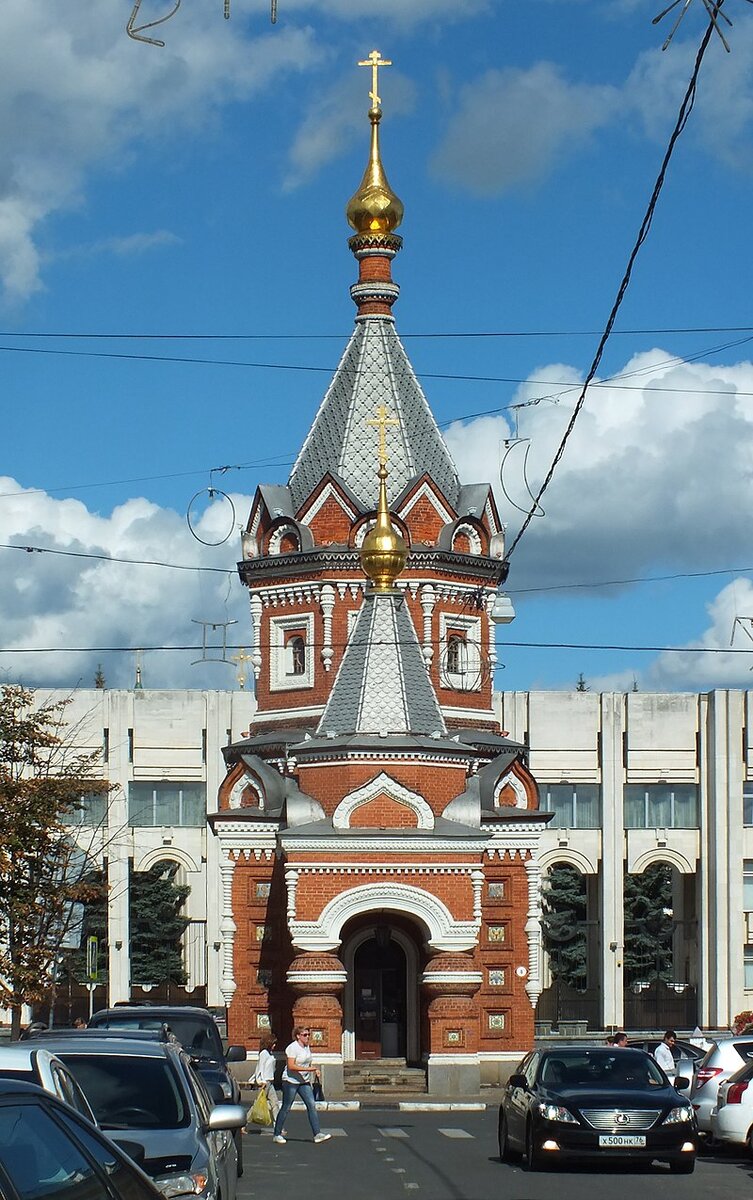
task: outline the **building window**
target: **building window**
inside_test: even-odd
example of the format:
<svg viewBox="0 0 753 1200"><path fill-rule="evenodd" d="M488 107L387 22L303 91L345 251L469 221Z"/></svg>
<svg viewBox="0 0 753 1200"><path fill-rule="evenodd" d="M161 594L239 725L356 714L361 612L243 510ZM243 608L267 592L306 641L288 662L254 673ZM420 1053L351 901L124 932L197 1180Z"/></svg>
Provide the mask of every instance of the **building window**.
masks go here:
<svg viewBox="0 0 753 1200"><path fill-rule="evenodd" d="M753 826L753 782L745 782L743 785L743 824L746 826Z"/></svg>
<svg viewBox="0 0 753 1200"><path fill-rule="evenodd" d="M678 784L659 783L655 784L628 784L625 788L624 819L626 829L664 828L696 828L698 824L698 811L697 788L696 784Z"/></svg>
<svg viewBox="0 0 753 1200"><path fill-rule="evenodd" d="M753 944L749 944L744 947L744 986L745 990L753 990Z"/></svg>
<svg viewBox="0 0 753 1200"><path fill-rule="evenodd" d="M455 675L462 676L466 674L468 669L468 654L466 641L464 635L453 633L448 636L447 643L446 668L448 675Z"/></svg>
<svg viewBox="0 0 753 1200"><path fill-rule="evenodd" d="M753 860L743 860L743 910L746 912L753 912Z"/></svg>
<svg viewBox="0 0 753 1200"><path fill-rule="evenodd" d="M132 782L129 786L129 815L128 822L131 827L186 826L203 826L206 822L206 785L202 783L164 781L160 782Z"/></svg>
<svg viewBox="0 0 753 1200"><path fill-rule="evenodd" d="M287 635L285 645L285 673L289 676L293 675L300 676L306 675L306 644L304 638L300 633Z"/></svg>
<svg viewBox="0 0 753 1200"><path fill-rule="evenodd" d="M484 669L481 652L481 618L442 614L440 620L440 681L442 686L457 691L479 691L484 681Z"/></svg>
<svg viewBox="0 0 753 1200"><path fill-rule="evenodd" d="M600 788L598 784L574 783L561 783L559 784L548 784L542 789L545 793L542 808L547 811L556 813L554 819L551 823L551 828L586 829L600 828L601 822L601 803Z"/></svg>
<svg viewBox="0 0 753 1200"><path fill-rule="evenodd" d="M97 828L104 826L107 818L108 792L95 792L82 795L79 800L69 811L62 814L62 823L67 826L87 826Z"/></svg>
<svg viewBox="0 0 753 1200"><path fill-rule="evenodd" d="M313 613L287 617L271 617L270 622L270 688L274 691L313 687L314 679L312 646L314 639L314 620Z"/></svg>

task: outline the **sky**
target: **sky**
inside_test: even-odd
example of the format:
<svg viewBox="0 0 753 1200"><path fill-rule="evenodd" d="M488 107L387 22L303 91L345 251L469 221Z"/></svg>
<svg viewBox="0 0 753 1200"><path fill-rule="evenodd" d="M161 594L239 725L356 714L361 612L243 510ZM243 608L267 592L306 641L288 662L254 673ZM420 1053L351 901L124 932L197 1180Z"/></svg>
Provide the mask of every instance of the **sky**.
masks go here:
<svg viewBox="0 0 753 1200"><path fill-rule="evenodd" d="M256 484L284 483L354 324L349 287L356 277L344 211L367 162L370 73L356 66L375 47L394 64L381 72L383 160L392 186L405 204L404 246L392 269L402 293L394 311L399 330L464 482L492 481L510 543L561 442L633 248L709 18L701 0L692 0L666 52L661 49L680 8L654 26L660 0L380 0L279 0L275 26L266 0L233 0L228 21L221 0L187 0L156 32L164 48L132 40L124 32L132 0L5 0L0 48L0 392L0 680L39 686L91 686L100 663L109 687L133 686L137 647L196 646L204 623L228 623L228 642L248 645L249 604L234 567ZM714 36L701 65L694 108L679 139L604 357L541 505L511 556L508 589L518 615L500 631L498 690L569 689L667 691L749 687L753 665L753 551L750 514L753 465L753 243L748 220L753 189L753 4L724 0L730 54ZM237 687L235 664L200 661L193 651L146 649L142 659L144 685L159 687ZM170 9L162 0L143 0L140 17L154 20Z"/></svg>

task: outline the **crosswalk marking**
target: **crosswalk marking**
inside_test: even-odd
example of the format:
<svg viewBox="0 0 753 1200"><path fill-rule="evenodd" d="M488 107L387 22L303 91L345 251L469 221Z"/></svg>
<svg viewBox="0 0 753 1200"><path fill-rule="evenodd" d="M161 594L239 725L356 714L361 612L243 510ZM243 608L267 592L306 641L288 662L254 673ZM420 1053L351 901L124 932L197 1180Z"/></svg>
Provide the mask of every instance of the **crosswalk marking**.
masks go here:
<svg viewBox="0 0 753 1200"><path fill-rule="evenodd" d="M408 1133L403 1129L399 1127L383 1127L379 1129L380 1134L385 1137L400 1138L405 1138L409 1137Z"/></svg>
<svg viewBox="0 0 753 1200"><path fill-rule="evenodd" d="M463 1129L457 1128L438 1128L438 1132L448 1138L472 1138L475 1136Z"/></svg>

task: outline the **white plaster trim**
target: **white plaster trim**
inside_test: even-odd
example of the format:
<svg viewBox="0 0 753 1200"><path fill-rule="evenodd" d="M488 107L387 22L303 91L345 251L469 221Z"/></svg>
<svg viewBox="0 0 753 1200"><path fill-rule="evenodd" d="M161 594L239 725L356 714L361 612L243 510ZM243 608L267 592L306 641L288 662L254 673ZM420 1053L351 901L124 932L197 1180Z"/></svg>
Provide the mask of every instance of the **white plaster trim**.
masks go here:
<svg viewBox="0 0 753 1200"><path fill-rule="evenodd" d="M419 500L425 497L431 504L445 525L451 523L453 519L453 515L446 506L442 504L433 488L428 484L425 480L413 495L397 513L398 517L405 519Z"/></svg>
<svg viewBox="0 0 753 1200"><path fill-rule="evenodd" d="M480 986L483 981L483 976L481 971L436 971L432 972L427 970L422 973L421 980L421 984L457 984L476 983Z"/></svg>
<svg viewBox="0 0 753 1200"><path fill-rule="evenodd" d="M383 795L399 804L404 806L416 815L418 829L434 829L434 815L428 803L419 793L413 792L397 782L385 772L381 773L365 785L346 796L338 805L332 817L333 826L337 829L346 829L351 827L351 820L355 812L364 805Z"/></svg>
<svg viewBox="0 0 753 1200"><path fill-rule="evenodd" d="M332 762L347 761L353 764L367 764L385 759L394 761L397 756L401 761L419 759L423 762L431 762L432 767L454 769L458 770L463 769L467 772L473 760L459 757L430 754L419 748L406 752L402 750L398 752L393 747L364 754L362 750L357 752L345 750L335 752L320 761L305 764L307 770L324 769L331 769Z"/></svg>
<svg viewBox="0 0 753 1200"><path fill-rule="evenodd" d="M314 684L314 616L311 612L287 616L271 617L269 621L270 656L269 683L270 690L276 692L311 688ZM304 629L305 655L305 671L300 674L287 674L285 668L287 653L285 645L285 632L300 628Z"/></svg>
<svg viewBox="0 0 753 1200"><path fill-rule="evenodd" d="M492 707L486 708L470 708L448 705L441 705L441 711L444 716L451 717L462 718L468 721L472 720L480 720L486 723L493 722L498 728L499 724L497 715Z"/></svg>
<svg viewBox="0 0 753 1200"><path fill-rule="evenodd" d="M187 852L173 845L160 845L159 847L152 849L145 853L139 861L134 863L134 869L138 872L144 872L161 862L170 861L176 862L188 872L198 872L202 870L202 866L195 861Z"/></svg>
<svg viewBox="0 0 753 1200"><path fill-rule="evenodd" d="M300 522L309 526L328 499L333 498L352 523L358 514L352 506L332 483L328 482L317 498L310 506L303 509L300 516Z"/></svg>
<svg viewBox="0 0 753 1200"><path fill-rule="evenodd" d="M228 798L228 808L231 810L238 810L241 806L242 797L245 790L249 787L256 794L258 805L262 810L264 807L264 795L258 780L245 773L235 782Z"/></svg>
<svg viewBox="0 0 753 1200"><path fill-rule="evenodd" d="M480 921L457 921L447 907L436 897L420 888L396 883L379 882L360 886L341 893L326 904L317 921L304 922L290 921L289 925L294 947L310 951L336 949L340 944L340 933L347 921L360 914L393 911L407 914L417 919L428 932L428 945L434 949L451 951L472 949L477 943Z"/></svg>
<svg viewBox="0 0 753 1200"><path fill-rule="evenodd" d="M543 947L542 942L541 868L537 856L531 856L525 863L528 885L528 908L525 928L528 944L529 969L525 987L531 1006L535 1009L543 987L542 974Z"/></svg>
<svg viewBox="0 0 753 1200"><path fill-rule="evenodd" d="M489 839L463 839L461 844L456 840L446 839L438 839L382 837L374 836L373 841L373 853L413 854L418 853L468 853L481 854L490 847ZM322 836L312 837L296 836L283 830L285 850L306 851L351 852L365 853L370 847L364 845L364 837Z"/></svg>
<svg viewBox="0 0 753 1200"><path fill-rule="evenodd" d="M292 969L287 972L287 981L290 983L315 983L320 982L342 984L346 983L348 978L347 973L344 969L340 970L321 971L311 970L296 970Z"/></svg>
<svg viewBox="0 0 753 1200"><path fill-rule="evenodd" d="M595 875L599 873L599 861L593 861L582 851L569 845L556 847L541 854L539 861L543 872L547 871L552 865L566 863L574 867L583 875Z"/></svg>
<svg viewBox="0 0 753 1200"><path fill-rule="evenodd" d="M280 556L280 545L282 540L285 535L292 535L295 542L295 552L300 552L301 546L300 533L293 523L289 522L274 529L270 536L268 546L268 555L273 556Z"/></svg>
<svg viewBox="0 0 753 1200"><path fill-rule="evenodd" d="M465 535L469 540L471 547L470 553L480 556L482 552L481 539L477 529L470 525L463 523L457 526L453 534L452 546L452 550L455 551L455 539L460 535ZM469 553L466 551L460 551L460 553Z"/></svg>
<svg viewBox="0 0 753 1200"><path fill-rule="evenodd" d="M276 723L283 719L287 720L302 717L320 717L324 709L324 704L315 706L282 707L254 714L253 721L254 726L271 723Z"/></svg>
<svg viewBox="0 0 753 1200"><path fill-rule="evenodd" d="M498 782L495 788L493 800L495 807L500 807L500 796L505 787L509 785L512 788L516 798L515 808L522 809L528 809L528 800L524 785L521 779L512 771L508 771Z"/></svg>
<svg viewBox="0 0 753 1200"><path fill-rule="evenodd" d="M429 1065L439 1066L452 1065L469 1065L473 1066L479 1064L479 1054L457 1053L458 1054L446 1053L442 1054L436 1053L430 1053L427 1060Z"/></svg>
<svg viewBox="0 0 753 1200"><path fill-rule="evenodd" d="M339 861L296 864L296 870L301 874L307 873L316 874L342 874L346 875L363 873L376 874L436 874L473 875L477 868L475 863L422 863L413 861L407 863L357 862L348 858L347 862Z"/></svg>
<svg viewBox="0 0 753 1200"><path fill-rule="evenodd" d="M480 691L483 683L483 666L481 652L481 617L441 612L439 624L440 668L440 678L443 685L458 691L469 693ZM466 670L463 674L450 672L447 668L448 638L448 628L465 631L466 637L464 644L467 662Z"/></svg>
<svg viewBox="0 0 753 1200"><path fill-rule="evenodd" d="M680 874L696 875L696 865L680 852L667 846L652 849L641 854L627 865L630 874L641 874L651 865L659 863L674 866Z"/></svg>

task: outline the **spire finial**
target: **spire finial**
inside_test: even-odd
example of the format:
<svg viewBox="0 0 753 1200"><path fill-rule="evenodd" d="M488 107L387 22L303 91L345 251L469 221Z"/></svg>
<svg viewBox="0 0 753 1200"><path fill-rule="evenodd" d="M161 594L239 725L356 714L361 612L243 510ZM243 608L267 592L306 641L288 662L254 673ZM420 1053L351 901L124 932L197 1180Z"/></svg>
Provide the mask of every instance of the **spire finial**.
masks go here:
<svg viewBox="0 0 753 1200"><path fill-rule="evenodd" d="M359 188L349 202L346 210L347 220L357 234L388 235L401 224L404 209L402 203L390 187L381 161L379 141L379 123L382 117L381 99L378 93L378 68L392 65L391 60L383 59L379 51L373 50L367 59L359 62L359 66L372 67L372 88L369 94L373 104L368 113L371 124L371 136L370 157Z"/></svg>
<svg viewBox="0 0 753 1200"><path fill-rule="evenodd" d="M358 62L358 66L363 67L371 67L372 71L372 89L369 95L372 101L372 107L375 109L381 109L381 99L378 94L378 68L393 65L391 60L382 59L379 51L375 49L369 55L367 59Z"/></svg>
<svg viewBox="0 0 753 1200"><path fill-rule="evenodd" d="M369 425L379 429L379 497L376 522L364 539L361 551L361 566L378 593L391 591L407 560L407 546L404 539L393 527L387 501L386 432L387 426L400 426L398 418L390 418L386 407L382 404L377 410L376 418L368 421Z"/></svg>

